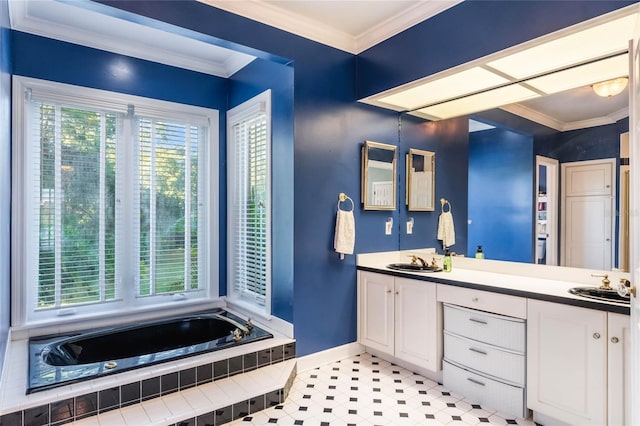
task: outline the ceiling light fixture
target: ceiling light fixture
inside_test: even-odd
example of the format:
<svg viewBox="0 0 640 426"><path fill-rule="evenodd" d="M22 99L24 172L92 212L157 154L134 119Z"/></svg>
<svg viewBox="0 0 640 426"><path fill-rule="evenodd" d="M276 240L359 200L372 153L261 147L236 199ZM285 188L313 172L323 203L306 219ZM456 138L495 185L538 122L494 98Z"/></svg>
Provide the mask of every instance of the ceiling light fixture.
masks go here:
<svg viewBox="0 0 640 426"><path fill-rule="evenodd" d="M598 96L605 97L611 97L619 94L626 88L628 81L628 77L622 77L614 79L605 81L593 84L592 87L594 91Z"/></svg>

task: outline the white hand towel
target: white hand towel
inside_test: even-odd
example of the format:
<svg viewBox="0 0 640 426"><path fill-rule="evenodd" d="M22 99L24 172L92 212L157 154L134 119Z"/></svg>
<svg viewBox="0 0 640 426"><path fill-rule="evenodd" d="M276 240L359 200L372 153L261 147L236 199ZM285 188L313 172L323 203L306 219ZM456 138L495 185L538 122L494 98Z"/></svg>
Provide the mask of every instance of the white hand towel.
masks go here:
<svg viewBox="0 0 640 426"><path fill-rule="evenodd" d="M439 218L437 237L438 240L442 240L444 247L449 247L455 244L455 234L453 218L452 213L449 211L445 212L442 212Z"/></svg>
<svg viewBox="0 0 640 426"><path fill-rule="evenodd" d="M338 209L336 218L336 222L334 242L334 247L336 252L341 253L341 257L342 259L344 254L353 254L355 242L355 224L353 211L346 211Z"/></svg>

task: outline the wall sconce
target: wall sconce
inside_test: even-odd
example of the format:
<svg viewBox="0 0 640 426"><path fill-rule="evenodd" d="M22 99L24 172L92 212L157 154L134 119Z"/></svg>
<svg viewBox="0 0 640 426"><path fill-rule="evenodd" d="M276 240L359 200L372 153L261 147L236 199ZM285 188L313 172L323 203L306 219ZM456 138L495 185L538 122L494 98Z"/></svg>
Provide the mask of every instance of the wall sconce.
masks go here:
<svg viewBox="0 0 640 426"><path fill-rule="evenodd" d="M598 83L593 84L592 87L594 91L598 96L605 97L611 97L620 94L624 90L627 85L628 81L628 77L622 77L614 79L605 81Z"/></svg>

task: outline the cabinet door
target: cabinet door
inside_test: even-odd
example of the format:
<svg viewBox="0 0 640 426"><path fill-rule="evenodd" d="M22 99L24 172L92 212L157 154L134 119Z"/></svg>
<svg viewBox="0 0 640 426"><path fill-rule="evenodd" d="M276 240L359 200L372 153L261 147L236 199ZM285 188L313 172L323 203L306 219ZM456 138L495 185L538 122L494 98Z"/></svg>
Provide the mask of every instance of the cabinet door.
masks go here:
<svg viewBox="0 0 640 426"><path fill-rule="evenodd" d="M628 410L624 401L628 401L630 381L628 380L630 368L630 317L627 315L608 313L608 415L608 425L620 425L631 424Z"/></svg>
<svg viewBox="0 0 640 426"><path fill-rule="evenodd" d="M406 361L425 368L431 371L440 371L441 350L440 321L441 316L437 310L436 289L436 284L428 282L395 277L395 356Z"/></svg>
<svg viewBox="0 0 640 426"><path fill-rule="evenodd" d="M394 277L386 275L360 271L358 287L359 319L359 341L364 345L389 354L394 355L394 293Z"/></svg>
<svg viewBox="0 0 640 426"><path fill-rule="evenodd" d="M605 312L534 300L528 300L527 345L527 407L545 415L570 424L593 425L603 425L606 421L607 355L607 316Z"/></svg>

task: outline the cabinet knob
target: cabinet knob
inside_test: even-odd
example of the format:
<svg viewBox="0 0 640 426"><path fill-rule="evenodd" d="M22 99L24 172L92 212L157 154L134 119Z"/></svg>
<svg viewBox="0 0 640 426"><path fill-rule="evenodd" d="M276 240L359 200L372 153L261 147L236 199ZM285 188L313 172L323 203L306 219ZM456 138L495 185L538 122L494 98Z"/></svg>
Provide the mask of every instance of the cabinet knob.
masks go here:
<svg viewBox="0 0 640 426"><path fill-rule="evenodd" d="M601 336L599 332L598 334L597 332L593 334L593 338L597 340L598 338L599 340Z"/></svg>
<svg viewBox="0 0 640 426"><path fill-rule="evenodd" d="M396 290L395 295L399 295L399 291L397 291Z"/></svg>
<svg viewBox="0 0 640 426"><path fill-rule="evenodd" d="M479 298L478 300L478 297L473 297L472 300L474 302L478 302Z"/></svg>
<svg viewBox="0 0 640 426"><path fill-rule="evenodd" d="M388 295L389 294L393 292L391 290L387 290Z"/></svg>
<svg viewBox="0 0 640 426"><path fill-rule="evenodd" d="M611 338L611 342L613 343L617 343L619 342L619 338L618 338L614 336L614 337Z"/></svg>

